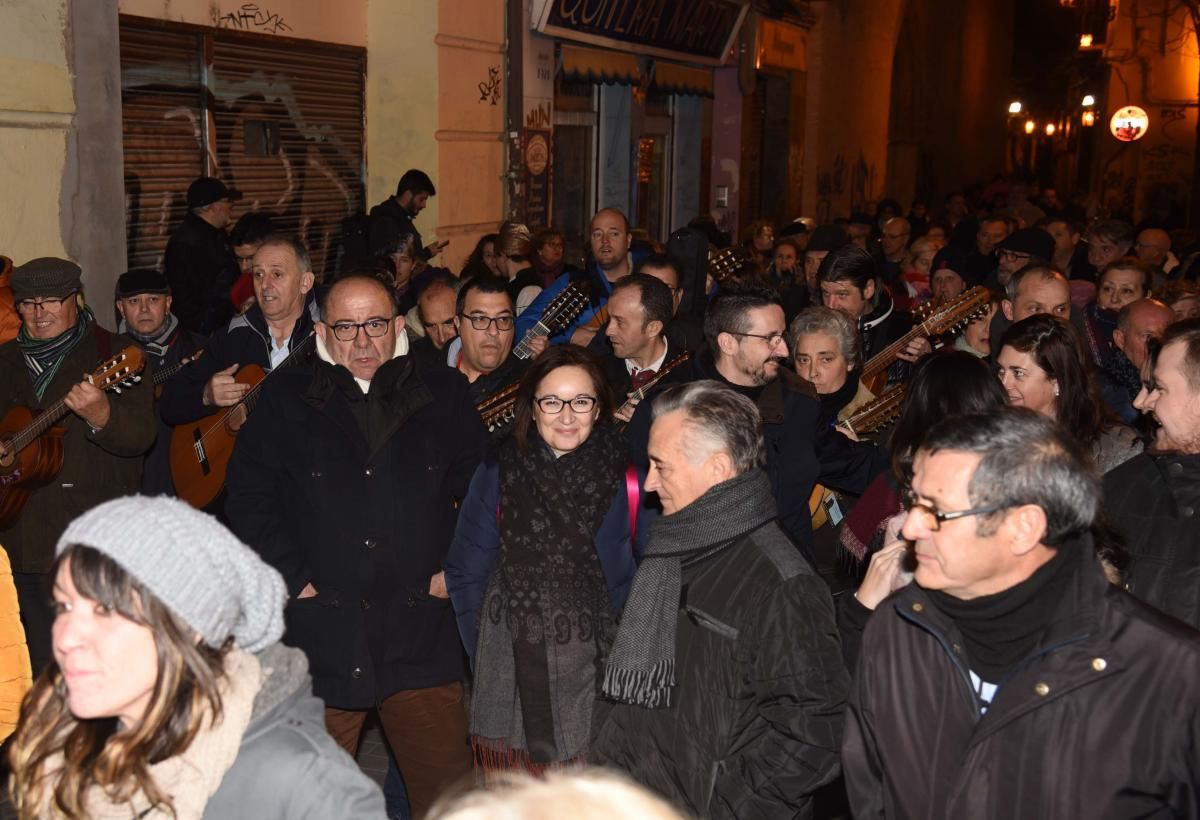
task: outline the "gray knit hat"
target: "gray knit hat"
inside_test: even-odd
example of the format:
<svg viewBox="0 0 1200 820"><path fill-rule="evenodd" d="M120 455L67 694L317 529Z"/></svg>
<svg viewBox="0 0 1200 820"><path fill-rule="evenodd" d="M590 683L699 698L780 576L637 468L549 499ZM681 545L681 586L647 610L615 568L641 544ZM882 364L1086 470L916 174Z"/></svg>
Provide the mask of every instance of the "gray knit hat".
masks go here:
<svg viewBox="0 0 1200 820"><path fill-rule="evenodd" d="M283 578L214 518L174 498L131 496L108 501L74 519L57 543L56 556L73 544L91 547L110 557L214 647L222 646L230 634L241 649L255 653L280 640L284 630L283 612L287 595Z"/></svg>
<svg viewBox="0 0 1200 820"><path fill-rule="evenodd" d="M50 257L43 257L31 260L13 269L10 282L13 292L15 301L39 297L57 298L64 297L81 289L81 269L77 264L65 259Z"/></svg>

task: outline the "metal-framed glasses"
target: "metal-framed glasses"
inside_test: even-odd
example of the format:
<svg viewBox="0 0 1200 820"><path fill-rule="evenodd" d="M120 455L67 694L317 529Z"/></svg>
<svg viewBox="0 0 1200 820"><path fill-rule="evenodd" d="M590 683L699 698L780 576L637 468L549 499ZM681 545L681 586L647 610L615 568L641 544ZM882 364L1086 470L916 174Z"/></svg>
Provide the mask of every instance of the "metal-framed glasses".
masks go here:
<svg viewBox="0 0 1200 820"><path fill-rule="evenodd" d="M535 402L543 414L558 415L568 404L573 412L581 415L589 413L596 406L597 397L586 394L580 394L572 398L565 399L552 395L535 398Z"/></svg>
<svg viewBox="0 0 1200 820"><path fill-rule="evenodd" d="M387 332L392 320L379 317L375 317L360 323L344 321L326 325L331 329L336 339L345 342L354 341L358 336L360 329L369 337L375 338L384 336Z"/></svg>
<svg viewBox="0 0 1200 820"><path fill-rule="evenodd" d="M742 337L748 337L760 339L766 341L771 346L775 346L784 341L785 337L783 333L759 334L744 332L730 332L731 335Z"/></svg>
<svg viewBox="0 0 1200 820"><path fill-rule="evenodd" d="M24 299L17 302L16 306L19 312L24 313L33 313L39 308L47 311L54 312L58 311L66 301L73 298L73 293L60 298Z"/></svg>
<svg viewBox="0 0 1200 820"><path fill-rule="evenodd" d="M957 511L943 512L938 510L930 504L920 501L913 489L906 489L903 498L903 503L909 514L909 520L915 521L918 525L927 530L933 532L939 531L942 523L966 517L990 514L1006 509L1011 505L1004 504L993 504Z"/></svg>
<svg viewBox="0 0 1200 820"><path fill-rule="evenodd" d="M487 331L493 322L499 332L509 331L514 325L514 317L511 315L507 315L492 317L480 314L458 314L464 319L468 321L473 329L477 331Z"/></svg>

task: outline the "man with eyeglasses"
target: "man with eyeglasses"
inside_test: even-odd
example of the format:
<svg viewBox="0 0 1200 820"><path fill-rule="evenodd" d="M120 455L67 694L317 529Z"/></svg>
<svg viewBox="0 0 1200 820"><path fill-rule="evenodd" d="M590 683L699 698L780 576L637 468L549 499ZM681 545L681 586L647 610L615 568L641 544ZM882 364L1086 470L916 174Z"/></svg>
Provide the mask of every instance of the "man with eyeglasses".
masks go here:
<svg viewBox="0 0 1200 820"><path fill-rule="evenodd" d="M317 308L313 289L315 278L307 251L298 241L289 237L276 235L265 239L255 254L252 271L256 301L245 313L237 316L210 337L203 355L168 381L160 400L159 411L164 421L171 425L186 424L240 403L250 389L249 385L237 381L236 374L244 365L255 364L269 372L288 362L293 352L312 335ZM228 418L231 429L237 430L244 421L246 412L240 408ZM304 364L310 354L307 346L291 364Z"/></svg>
<svg viewBox="0 0 1200 820"><path fill-rule="evenodd" d="M811 519L808 504L814 485L819 482L858 495L887 464L887 453L873 444L854 442L820 423L821 411L814 389L786 366L789 351L785 340L786 324L777 292L752 286L725 289L710 306L704 321L708 347L695 354L675 381L714 380L754 401L762 415L767 470L782 526L808 560L813 561ZM645 464L651 423L651 401L642 401L625 431L636 461Z"/></svg>
<svg viewBox="0 0 1200 820"><path fill-rule="evenodd" d="M335 740L353 755L368 713L376 713L402 772L414 817L423 817L439 794L471 771L463 697L463 654L441 567L455 525L456 509L483 454L487 439L463 378L448 368L422 370L405 354L404 317L397 314L394 292L373 276L350 275L337 280L324 294L316 327L318 359L306 367L288 368L268 383L241 433L229 467L226 511L233 531L283 574L288 589L287 640L307 653L315 694L325 701L325 724Z"/></svg>
<svg viewBox="0 0 1200 820"><path fill-rule="evenodd" d="M55 542L67 524L80 514L104 501L137 492L142 474L142 457L154 441L153 392L149 386L152 363L143 374L143 382L113 397L82 377L135 341L113 333L100 326L82 298L81 268L66 259L38 258L13 269L11 279L16 307L23 323L16 338L0 346L0 419L19 406L38 414L63 399L69 412L57 426L61 428L62 467L49 483L34 489L14 523L0 531L0 541L10 557L35 677L50 659L51 616L47 575L53 562ZM20 478L19 464L5 442L0 442L0 487Z"/></svg>
<svg viewBox="0 0 1200 820"><path fill-rule="evenodd" d="M515 335L514 306L505 281L494 276L477 276L464 284L458 295L455 321L458 337L448 345L446 363L464 375L470 384L469 393L473 402L477 403L518 381L532 358L547 348L546 337L540 337L531 345L532 357L523 360L513 354Z"/></svg>
<svg viewBox="0 0 1200 820"><path fill-rule="evenodd" d="M930 429L916 453L908 512L901 529L917 565L913 581L882 602L868 620L850 694L841 759L854 817L1196 817L1200 811L1200 633L1145 606L1110 581L1094 535L1100 511L1100 483L1087 455L1049 419L1023 408L1001 408L990 413L943 420Z"/></svg>

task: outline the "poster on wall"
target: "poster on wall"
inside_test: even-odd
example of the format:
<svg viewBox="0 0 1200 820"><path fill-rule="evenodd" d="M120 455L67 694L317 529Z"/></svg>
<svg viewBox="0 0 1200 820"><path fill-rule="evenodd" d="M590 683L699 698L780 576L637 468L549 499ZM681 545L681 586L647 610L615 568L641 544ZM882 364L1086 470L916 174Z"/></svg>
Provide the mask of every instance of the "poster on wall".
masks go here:
<svg viewBox="0 0 1200 820"><path fill-rule="evenodd" d="M525 223L532 231L549 225L551 184L550 175L550 151L552 132L547 129L526 128L524 132L523 147L523 161L525 172Z"/></svg>

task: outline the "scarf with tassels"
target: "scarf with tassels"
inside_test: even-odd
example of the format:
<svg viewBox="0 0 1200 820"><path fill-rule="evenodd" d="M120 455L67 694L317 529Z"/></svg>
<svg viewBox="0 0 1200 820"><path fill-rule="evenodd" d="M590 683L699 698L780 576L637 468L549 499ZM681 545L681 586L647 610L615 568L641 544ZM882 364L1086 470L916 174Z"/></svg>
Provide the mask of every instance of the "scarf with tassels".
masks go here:
<svg viewBox="0 0 1200 820"><path fill-rule="evenodd" d="M717 554L737 544L744 537L776 517L776 506L767 473L757 468L712 487L698 499L672 515L659 517L651 525L648 544L625 607L615 643L607 662L601 691L611 699L649 708L668 708L675 679L675 645L684 567Z"/></svg>
<svg viewBox="0 0 1200 820"><path fill-rule="evenodd" d="M78 346L95 320L91 310L85 306L79 310L78 320L72 328L51 339L34 339L23 325L18 334L18 343L28 370L33 380L36 395L40 400L68 354Z"/></svg>

